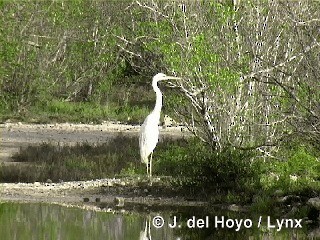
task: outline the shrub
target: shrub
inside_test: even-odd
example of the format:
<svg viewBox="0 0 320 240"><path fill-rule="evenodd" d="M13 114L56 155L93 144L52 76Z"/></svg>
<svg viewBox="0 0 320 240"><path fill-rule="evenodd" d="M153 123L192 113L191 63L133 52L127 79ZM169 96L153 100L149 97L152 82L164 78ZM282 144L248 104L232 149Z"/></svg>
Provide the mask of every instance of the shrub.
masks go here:
<svg viewBox="0 0 320 240"><path fill-rule="evenodd" d="M195 188L201 187L207 192L214 190L224 191L235 190L248 190L258 182L258 165L253 165L250 160L254 156L254 152L250 151L246 151L236 150L230 147L220 152L216 152L203 143L196 139L193 139L184 143L172 145L169 142L164 146L167 150L155 152L159 160L155 163L155 170L157 174L177 176L179 186Z"/></svg>
<svg viewBox="0 0 320 240"><path fill-rule="evenodd" d="M24 162L25 164L20 163L13 166L0 165L1 181L6 182L12 182L23 181L27 182L53 180L51 181L68 180L85 180L98 178L113 177L118 174L124 169L129 168L134 168L136 172L143 172L143 166L138 159L138 142L137 138L130 137L126 137L120 134L108 142L97 145L92 145L88 143L79 143L74 146L69 145L63 146L50 143L46 143L36 146L29 146L25 148L21 148L20 152L13 157L16 162Z"/></svg>
<svg viewBox="0 0 320 240"><path fill-rule="evenodd" d="M315 154L312 150L305 146L301 145L300 146L296 145L297 146L281 149L289 156L284 160L275 160L271 161L266 164L266 169L265 173L261 177L261 182L265 189L281 189L286 192L297 191L303 191L307 189L312 188L320 190L319 179L320 181L320 162L315 156Z"/></svg>

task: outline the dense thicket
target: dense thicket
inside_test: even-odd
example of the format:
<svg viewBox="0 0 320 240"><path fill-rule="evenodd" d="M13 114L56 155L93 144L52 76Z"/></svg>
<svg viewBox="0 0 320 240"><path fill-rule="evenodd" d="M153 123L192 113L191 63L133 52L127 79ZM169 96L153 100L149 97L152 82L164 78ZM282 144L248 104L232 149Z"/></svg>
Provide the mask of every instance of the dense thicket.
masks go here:
<svg viewBox="0 0 320 240"><path fill-rule="evenodd" d="M183 81L173 84L181 93L174 95L171 102L176 112L197 136L207 142L215 149L221 150L230 145L242 149L258 149L266 154L275 149L283 139L296 135L305 137L315 145L319 144L319 132L320 114L319 55L320 47L319 16L320 8L316 3L303 1L260 1L256 3L242 0L240 4L216 1L170 3L161 1L135 1L128 9L131 15L130 29L135 31L122 31L122 47L128 60L140 71L154 71L159 68L183 77ZM152 64L146 65L142 60L149 59Z"/></svg>
<svg viewBox="0 0 320 240"><path fill-rule="evenodd" d="M230 1L105 1L80 1L2 1L0 15L0 107L2 116L8 113L23 114L35 106L50 110L53 102L89 102L101 106L109 105L116 96L114 92L125 88L130 84L141 84L143 77L162 71L183 77L183 81L171 83L175 88L167 95L165 108L171 107L180 119L196 135L218 151L230 146L243 149L258 149L264 153L272 153L283 139L296 134L310 141L314 146L319 147L320 131L320 98L319 71L320 57L319 4L311 1L260 1L256 3L244 0L239 5ZM123 99L127 96L130 90L125 90ZM109 117L102 111L103 117Z"/></svg>
<svg viewBox="0 0 320 240"><path fill-rule="evenodd" d="M121 25L119 25L123 19L119 17L122 10L127 6L128 2L98 1L1 1L1 13L0 60L0 93L1 113L5 115L11 112L23 115L29 112L35 106L45 111L62 107L56 102L88 102L105 105L111 102L112 85L126 74L126 66L119 56L119 52L114 34Z"/></svg>

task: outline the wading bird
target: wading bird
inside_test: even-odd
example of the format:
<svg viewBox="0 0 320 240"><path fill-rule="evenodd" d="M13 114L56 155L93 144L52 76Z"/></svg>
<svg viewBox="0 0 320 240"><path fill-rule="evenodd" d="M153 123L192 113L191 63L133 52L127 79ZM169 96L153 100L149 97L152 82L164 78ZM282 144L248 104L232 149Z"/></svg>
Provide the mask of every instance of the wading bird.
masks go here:
<svg viewBox="0 0 320 240"><path fill-rule="evenodd" d="M158 73L153 77L152 84L153 89L156 94L156 103L154 108L152 112L148 115L140 129L139 143L140 151L141 161L146 164L147 168L147 174L151 180L152 172L152 155L155 148L158 142L159 132L158 124L159 124L162 105L162 94L157 84L159 81L180 79L181 78L168 76L162 73Z"/></svg>

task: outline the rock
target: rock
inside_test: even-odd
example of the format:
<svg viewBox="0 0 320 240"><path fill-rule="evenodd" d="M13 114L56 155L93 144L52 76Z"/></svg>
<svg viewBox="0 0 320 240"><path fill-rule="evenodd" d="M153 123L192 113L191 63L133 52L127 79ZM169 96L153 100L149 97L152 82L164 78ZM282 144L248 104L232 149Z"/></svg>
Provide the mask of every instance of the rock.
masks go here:
<svg viewBox="0 0 320 240"><path fill-rule="evenodd" d="M163 121L163 126L164 128L168 127L177 126L177 124L174 119L173 120L170 116L166 115L165 114Z"/></svg>
<svg viewBox="0 0 320 240"><path fill-rule="evenodd" d="M46 182L47 183L52 183L52 180L51 179L47 179Z"/></svg>
<svg viewBox="0 0 320 240"><path fill-rule="evenodd" d="M115 205L119 207L123 207L124 205L124 198L122 197L115 197L114 201Z"/></svg>
<svg viewBox="0 0 320 240"><path fill-rule="evenodd" d="M240 206L239 206L235 204L232 204L228 206L228 210L237 212L240 211Z"/></svg>
<svg viewBox="0 0 320 240"><path fill-rule="evenodd" d="M289 175L290 180L294 182L296 182L298 180L298 176L294 175Z"/></svg>
<svg viewBox="0 0 320 240"><path fill-rule="evenodd" d="M274 196L283 196L284 194L283 190L277 190L274 192Z"/></svg>
<svg viewBox="0 0 320 240"><path fill-rule="evenodd" d="M280 197L279 196L278 202L290 205L299 203L300 201L301 203L301 198L300 196L292 195L286 195L288 196Z"/></svg>
<svg viewBox="0 0 320 240"><path fill-rule="evenodd" d="M311 239L319 239L320 237L320 228L315 228L317 229L313 229L308 235L308 238Z"/></svg>
<svg viewBox="0 0 320 240"><path fill-rule="evenodd" d="M310 198L307 202L307 204L317 209L318 210L320 210L320 197L316 197L314 198Z"/></svg>
<svg viewBox="0 0 320 240"><path fill-rule="evenodd" d="M84 198L83 199L84 202L89 202L90 200L90 199L86 197Z"/></svg>
<svg viewBox="0 0 320 240"><path fill-rule="evenodd" d="M106 212L111 213L112 212L113 214L114 210L112 208L108 208L107 207Z"/></svg>
<svg viewBox="0 0 320 240"><path fill-rule="evenodd" d="M38 187L39 186L42 184L39 182L34 182L34 186Z"/></svg>

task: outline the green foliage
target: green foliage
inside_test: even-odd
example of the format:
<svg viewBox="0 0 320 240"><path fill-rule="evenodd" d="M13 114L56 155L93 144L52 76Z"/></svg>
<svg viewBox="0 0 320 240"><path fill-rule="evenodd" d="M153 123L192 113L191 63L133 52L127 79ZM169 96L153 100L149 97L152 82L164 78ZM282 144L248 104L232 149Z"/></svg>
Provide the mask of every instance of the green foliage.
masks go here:
<svg viewBox="0 0 320 240"><path fill-rule="evenodd" d="M261 182L262 186L266 189L281 189L286 192L304 191L304 189L312 188L318 191L320 190L320 163L319 159L315 157L315 155L304 146L298 146L286 151L288 155L286 160L273 160L265 164L265 170L261 177Z"/></svg>
<svg viewBox="0 0 320 240"><path fill-rule="evenodd" d="M154 103L153 90L138 87L151 79L143 77L159 71L174 72L185 78L183 84L200 105L204 102L199 93L205 93L208 100L207 106L197 108L199 115L189 113L192 109L189 99L174 89L171 95L165 94L164 111L173 112L182 109L187 117L192 115L192 120L202 132L206 131L201 110L207 109L213 125L229 141L247 134L257 139L243 140L250 148L265 137L264 125L266 120L274 139L291 130L290 125L281 126L283 118L316 121L320 96L319 85L317 81L318 48L309 49L314 37L314 22L308 22L305 27L290 31L295 25L281 20L277 14L272 18L267 15L278 8L282 11L281 5L271 5L263 1L253 9L254 1L246 1L236 12L231 2L211 1L189 2L184 10L175 2L169 4L159 1L156 6L161 14L125 1L76 1L31 1L1 1L0 38L0 119L15 118L20 120L40 122L63 121L86 122L99 122L103 120L119 120L127 122L141 123ZM220 153L195 140L172 144L160 143L155 154L160 160L155 160L155 168L157 174L177 176L177 182L182 186L230 190L253 189L261 184L264 189L284 189L289 191L310 187L319 189L319 155L304 146L282 147L283 153L277 155L281 160L272 159L268 162L250 161L254 152L235 150L226 144ZM42 146L39 150L29 149L50 162L61 151L67 156L63 163L56 159L52 164L51 173L75 172L71 178L80 179L84 177L102 176L100 166L107 166L111 172L120 172L115 166L120 161L116 152L91 157L95 162L88 161L87 153L65 153L64 151ZM122 173L136 173L141 170L131 161L122 169ZM37 164L39 178L44 178L41 173L47 173L43 164ZM239 82L240 76L254 72L254 78ZM24 170L16 170L18 175L28 174L30 167L27 163ZM238 89L242 89L239 99L240 107L234 100ZM293 56L299 56L303 56L297 69ZM248 94L249 83L254 83L252 95ZM227 117L237 123L232 127L228 126ZM257 12L260 17L255 21L245 21L253 18ZM80 146L92 153L88 146ZM299 37L293 36L291 32L297 32ZM300 124L305 127L317 124ZM239 23L237 32L234 25ZM229 199L235 198L230 192ZM273 124L280 127L272 129ZM249 127L242 125L246 121ZM29 179L26 175L20 179ZM41 155L41 150L47 154ZM300 49L307 49L300 53Z"/></svg>
<svg viewBox="0 0 320 240"><path fill-rule="evenodd" d="M205 189L207 193L219 189L223 191L234 190L238 191L245 190L250 191L257 181L258 173L259 169L258 166L253 166L250 161L253 156L254 152L235 150L231 148L226 149L221 152L214 152L206 145L195 139L193 139L182 145L176 144L170 145L169 141L164 147L165 150L156 152L155 157L160 160L155 162L155 166L154 168L157 174L164 175L169 175L176 176L178 184L184 187L190 187L195 189L200 188Z"/></svg>
<svg viewBox="0 0 320 240"><path fill-rule="evenodd" d="M239 73L234 72L227 67L223 67L219 68L218 67L222 61L221 55L212 48L212 44L210 38L213 36L202 33L195 36L189 41L192 47L188 52L183 51L179 44L171 44L164 43L161 48L165 58L164 57L165 62L178 72L183 72L187 70L189 74L192 74L195 78L199 78L204 80L209 83L211 88L215 90L218 86L222 90L229 91L233 92L234 86L239 78ZM194 84L197 85L196 81Z"/></svg>
<svg viewBox="0 0 320 240"><path fill-rule="evenodd" d="M55 106L57 102L90 102L96 105L111 102L109 95L113 90L114 82L123 76L124 69L121 64L117 65L120 59L118 53L117 44L111 32L118 27L110 18L107 22L105 16L115 18L116 10L112 16L107 12L123 4L111 3L106 6L98 1L74 1L49 3L45 1L28 3L19 1L5 2L1 7L3 15L0 26L0 73L2 77L0 81L0 112L3 119L17 115L21 118L27 120L29 116L34 116L35 112L43 116L52 114L44 108L37 108L48 104L51 100ZM96 121L96 114L93 114L93 121ZM66 120L63 115L61 121Z"/></svg>

